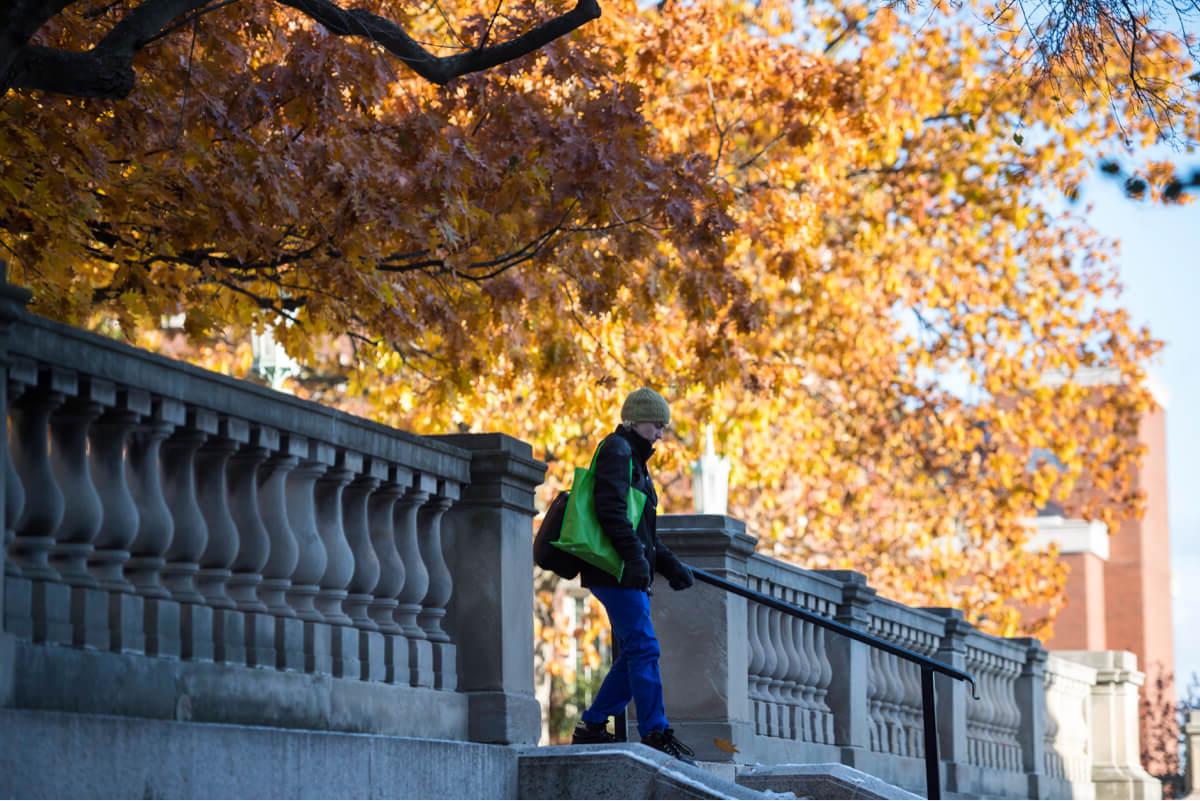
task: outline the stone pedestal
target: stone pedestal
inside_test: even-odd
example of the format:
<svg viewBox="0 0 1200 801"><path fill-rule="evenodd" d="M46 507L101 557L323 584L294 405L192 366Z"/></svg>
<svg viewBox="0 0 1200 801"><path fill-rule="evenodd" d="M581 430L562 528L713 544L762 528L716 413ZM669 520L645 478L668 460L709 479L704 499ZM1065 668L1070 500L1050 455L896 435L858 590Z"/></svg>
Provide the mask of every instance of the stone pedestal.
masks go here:
<svg viewBox="0 0 1200 801"><path fill-rule="evenodd" d="M1184 733L1186 740L1187 763L1185 769L1185 781L1186 799L1200 799L1200 710L1190 710L1184 728Z"/></svg>
<svg viewBox="0 0 1200 801"><path fill-rule="evenodd" d="M715 739L726 741L747 752L754 733L748 687L747 600L699 582L687 590L675 592L660 577L655 583L652 611L655 629L663 649L660 660L667 716L681 740L694 748L700 761L729 762L736 756L716 747ZM663 542L681 561L735 583L746 584L747 559L753 552L756 540L745 533L744 522L722 515L674 515L658 517L658 532Z"/></svg>
<svg viewBox="0 0 1200 801"><path fill-rule="evenodd" d="M1137 670L1136 655L1123 651L1055 651L1056 655L1091 667L1097 671L1097 682L1091 692L1091 744L1093 759L1092 778L1095 785L1097 799L1162 799L1161 782L1146 772L1140 763L1138 693L1144 682L1144 674Z"/></svg>
<svg viewBox="0 0 1200 801"><path fill-rule="evenodd" d="M848 637L830 637L826 642L833 674L829 684L829 708L833 710L833 742L842 750L842 764L853 767L862 764L862 759L871 749L871 716L867 698L867 688L871 662L871 646ZM835 618L839 624L866 631L870 623L869 609L875 598L875 590L867 584L866 575L849 570L823 570L819 572L842 581L842 603L838 605Z"/></svg>
<svg viewBox="0 0 1200 801"><path fill-rule="evenodd" d="M464 490L462 499L447 512L442 522L443 545L454 589L447 610L446 629L467 657L459 660L459 689L469 697L469 735L473 741L512 744L533 744L540 735L540 709L533 692L532 520L535 513L534 490L544 477L546 465L532 458L531 446L503 434L437 436L431 438L472 452L470 485Z"/></svg>

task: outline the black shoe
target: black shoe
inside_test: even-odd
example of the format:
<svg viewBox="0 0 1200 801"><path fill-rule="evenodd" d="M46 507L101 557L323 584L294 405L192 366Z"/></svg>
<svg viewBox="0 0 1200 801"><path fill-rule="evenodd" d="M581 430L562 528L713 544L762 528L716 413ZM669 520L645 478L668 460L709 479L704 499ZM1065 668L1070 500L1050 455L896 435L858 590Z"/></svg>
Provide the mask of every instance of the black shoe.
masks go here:
<svg viewBox="0 0 1200 801"><path fill-rule="evenodd" d="M616 742L616 737L607 730L607 722L603 724L592 724L582 721L577 724L571 740L573 745L584 744L599 744Z"/></svg>
<svg viewBox="0 0 1200 801"><path fill-rule="evenodd" d="M694 751L675 738L673 729L668 728L660 731L654 731L642 738L641 743L663 752L688 764L695 765Z"/></svg>

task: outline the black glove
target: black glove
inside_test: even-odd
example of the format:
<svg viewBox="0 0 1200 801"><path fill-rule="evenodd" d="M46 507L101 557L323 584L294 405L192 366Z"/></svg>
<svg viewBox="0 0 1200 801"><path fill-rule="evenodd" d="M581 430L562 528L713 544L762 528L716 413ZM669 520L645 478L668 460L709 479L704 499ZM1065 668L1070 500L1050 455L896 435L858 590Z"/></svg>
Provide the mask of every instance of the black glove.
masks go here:
<svg viewBox="0 0 1200 801"><path fill-rule="evenodd" d="M644 555L625 561L623 573L620 583L622 587L635 589L644 591L648 589L650 584L650 566Z"/></svg>
<svg viewBox="0 0 1200 801"><path fill-rule="evenodd" d="M671 576L667 576L669 585L672 589L677 591L689 588L694 585L694 576L692 570L681 562L677 562L677 567Z"/></svg>

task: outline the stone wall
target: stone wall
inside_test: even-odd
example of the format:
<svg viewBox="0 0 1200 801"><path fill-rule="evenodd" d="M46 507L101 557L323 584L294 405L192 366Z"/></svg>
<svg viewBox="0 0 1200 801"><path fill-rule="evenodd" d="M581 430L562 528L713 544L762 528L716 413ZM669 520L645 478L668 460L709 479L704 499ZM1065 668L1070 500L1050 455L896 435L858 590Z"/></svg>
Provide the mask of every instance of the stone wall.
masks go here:
<svg viewBox="0 0 1200 801"><path fill-rule="evenodd" d="M0 270L0 401L9 436L3 438L3 585L0 589L0 706L509 743L534 743L539 730L532 680L532 564L528 549L534 490L545 473L526 444L497 434L423 438L136 349L24 312L27 292L3 282Z"/></svg>
<svg viewBox="0 0 1200 801"><path fill-rule="evenodd" d="M1048 654L1037 640L996 638L976 631L957 610L909 608L878 596L861 575L847 571L809 571L759 555L740 521L723 516L669 515L658 518L663 539L684 561L765 595L860 630L975 676L979 698L972 697L965 683L940 675L935 676L939 753L944 791L958 796L1010 798L1154 798L1160 786L1137 766L1137 707L1128 705L1141 681L1128 652ZM926 790L920 669L913 663L743 598L700 583L683 594L660 589L655 595L654 622L664 649L662 663L668 715L681 736L703 759L753 764L840 762L917 793Z"/></svg>

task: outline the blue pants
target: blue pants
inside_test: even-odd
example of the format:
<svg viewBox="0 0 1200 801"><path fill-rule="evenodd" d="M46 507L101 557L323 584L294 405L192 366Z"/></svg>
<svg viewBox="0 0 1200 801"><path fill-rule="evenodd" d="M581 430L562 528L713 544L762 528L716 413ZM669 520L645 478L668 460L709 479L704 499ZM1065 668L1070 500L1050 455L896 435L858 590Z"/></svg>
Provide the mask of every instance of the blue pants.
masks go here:
<svg viewBox="0 0 1200 801"><path fill-rule="evenodd" d="M652 624L648 594L640 590L606 587L594 587L590 589L606 609L615 641L619 646L620 651L591 706L582 714L583 721L593 724L605 724L609 717L622 713L632 699L636 703L639 733L644 737L653 731L662 730L669 726L665 713L662 682L659 667L660 647Z"/></svg>

